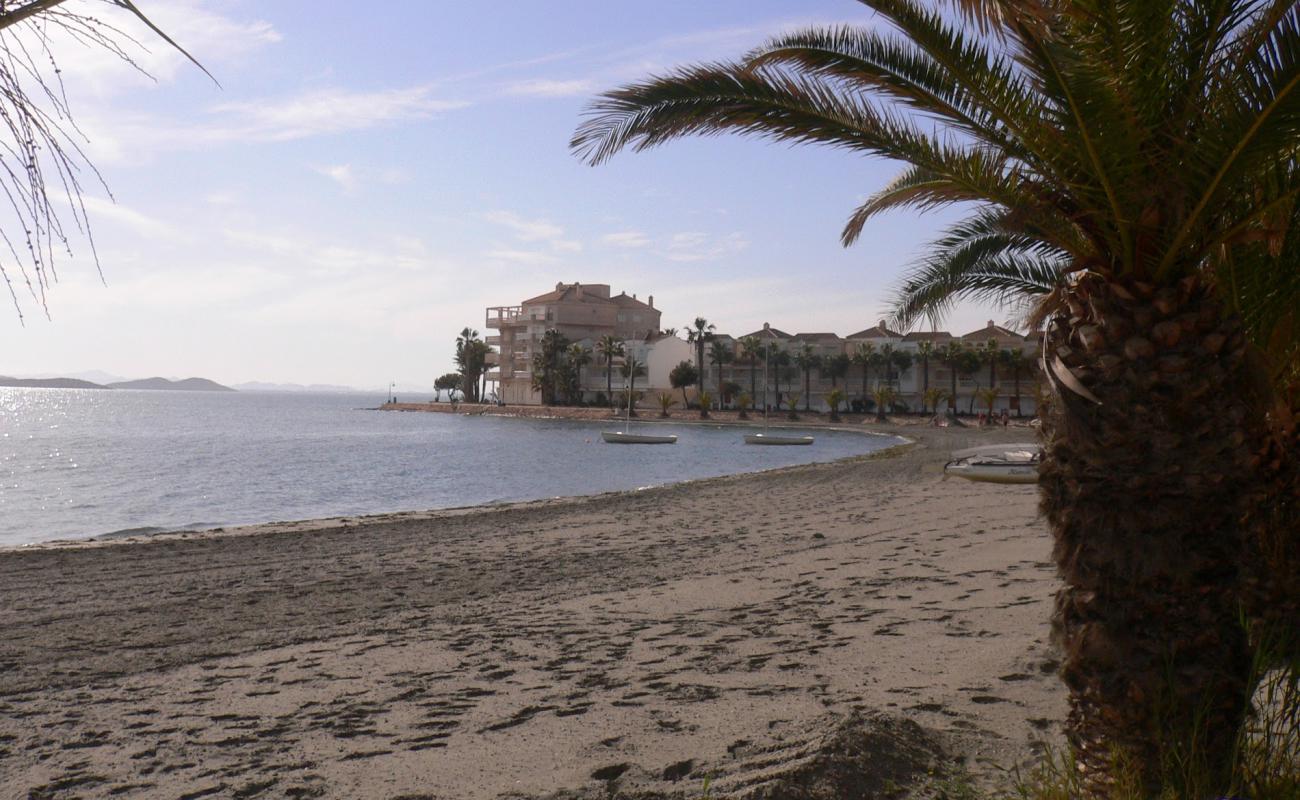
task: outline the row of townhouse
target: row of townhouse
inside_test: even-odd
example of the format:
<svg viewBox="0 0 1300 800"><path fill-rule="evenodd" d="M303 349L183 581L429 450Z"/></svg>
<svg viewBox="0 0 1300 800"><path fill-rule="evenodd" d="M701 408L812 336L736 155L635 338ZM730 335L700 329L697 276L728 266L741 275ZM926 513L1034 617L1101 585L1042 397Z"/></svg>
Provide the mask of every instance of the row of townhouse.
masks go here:
<svg viewBox="0 0 1300 800"><path fill-rule="evenodd" d="M843 337L831 332L789 333L767 325L749 335L769 344L770 352L810 353L822 359L851 358L861 351L909 353L912 363L905 367L852 363L841 378L832 369L813 367L807 374L792 363L782 368L746 358L741 337L715 333L707 344L703 384L718 403L721 399L720 384L736 384L747 394L752 391L754 407L786 403L791 392L800 393L799 407L827 410L826 396L836 387L845 393L848 408L866 409L875 387L887 383L897 391L897 408L920 411L926 386L947 391L946 405L962 412L987 408L977 394L981 389L998 389L993 411L1027 415L1036 413L1038 334L1025 336L991 322L985 327L959 336L946 332L898 333L882 323ZM488 374L504 403L541 404L541 396L532 383L532 358L547 330L553 330L593 351L593 362L582 371L581 392L589 402L611 385L616 392L623 387L622 359L616 359L611 367L594 355L595 344L606 334L623 340L627 354L645 366L646 375L635 384L644 405L652 405L655 394L673 391L668 374L681 361L695 362L695 347L677 336L662 334L652 295L645 303L624 293L613 297L607 284L559 284L553 291L512 306L487 308L486 327L500 331L486 340L499 349L498 368ZM937 354L952 343L972 349L992 348L1020 354L1013 368L1006 362L964 371L950 367ZM707 352L717 342L731 355L720 367L712 362ZM926 360L924 343L933 351Z"/></svg>

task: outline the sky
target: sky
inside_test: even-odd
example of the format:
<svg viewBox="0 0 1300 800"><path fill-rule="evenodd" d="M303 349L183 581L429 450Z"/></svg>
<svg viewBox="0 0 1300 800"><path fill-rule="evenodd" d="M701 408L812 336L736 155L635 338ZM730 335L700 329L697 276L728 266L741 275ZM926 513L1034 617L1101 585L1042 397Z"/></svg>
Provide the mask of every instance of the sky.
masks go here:
<svg viewBox="0 0 1300 800"><path fill-rule="evenodd" d="M954 214L893 213L871 222L854 248L842 248L838 233L854 207L899 172L899 164L815 147L791 147L733 136L683 139L645 153L626 153L597 168L583 164L567 149L570 137L596 93L682 65L736 57L778 32L810 25L874 22L853 0L666 0L651 4L604 0L518 0L510 4L417 0L323 4L316 0L137 0L137 5L213 73L220 86L122 13L101 2L70 0L65 7L92 12L137 38L148 50L126 45L146 77L110 54L61 40L54 51L87 155L112 193L88 179L85 200L103 278L84 239L73 238L47 299L48 313L20 290L23 322L0 294L0 375L51 375L98 370L131 378L204 376L227 384L251 381L425 387L452 367L453 338L466 325L486 335L484 307L516 304L561 282L611 283L613 290L655 296L665 327L684 327L697 315L738 336L769 323L784 330L850 333L878 323L903 272ZM961 334L1009 316L999 309L962 305L941 326Z"/></svg>

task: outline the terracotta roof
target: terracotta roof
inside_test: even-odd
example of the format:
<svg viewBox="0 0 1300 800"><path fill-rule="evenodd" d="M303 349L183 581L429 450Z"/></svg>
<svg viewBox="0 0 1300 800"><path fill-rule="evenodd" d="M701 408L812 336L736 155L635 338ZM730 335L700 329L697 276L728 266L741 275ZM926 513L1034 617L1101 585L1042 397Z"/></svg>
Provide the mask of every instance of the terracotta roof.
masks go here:
<svg viewBox="0 0 1300 800"><path fill-rule="evenodd" d="M764 338L768 336L773 336L779 339L792 339L792 335L773 327L763 328L746 335L747 336L754 336L760 338Z"/></svg>
<svg viewBox="0 0 1300 800"><path fill-rule="evenodd" d="M1023 335L995 324L991 319L984 328L965 334L959 338L965 339L978 338L989 338L998 337L1024 339Z"/></svg>
<svg viewBox="0 0 1300 800"><path fill-rule="evenodd" d="M609 301L621 307L627 308L631 307L652 309L657 310L648 304L623 292L618 295L611 298Z"/></svg>
<svg viewBox="0 0 1300 800"><path fill-rule="evenodd" d="M850 335L844 338L851 339L890 338L901 338L902 334L888 329L882 321L877 325Z"/></svg>
<svg viewBox="0 0 1300 800"><path fill-rule="evenodd" d="M793 338L805 342L824 342L837 343L841 341L840 337L836 333L819 332L814 333L796 333Z"/></svg>
<svg viewBox="0 0 1300 800"><path fill-rule="evenodd" d="M903 341L948 341L956 338L950 333L945 331L925 332L910 332L903 337Z"/></svg>

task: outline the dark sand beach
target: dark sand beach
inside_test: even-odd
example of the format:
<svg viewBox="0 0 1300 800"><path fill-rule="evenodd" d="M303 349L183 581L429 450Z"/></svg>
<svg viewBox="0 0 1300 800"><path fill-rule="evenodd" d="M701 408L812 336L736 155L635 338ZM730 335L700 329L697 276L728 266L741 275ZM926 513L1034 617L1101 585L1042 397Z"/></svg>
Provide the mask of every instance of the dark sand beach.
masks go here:
<svg viewBox="0 0 1300 800"><path fill-rule="evenodd" d="M609 495L488 508L282 524L137 541L29 548L0 554L0 798L157 797L489 798L503 796L700 796L707 776L714 796L814 796L836 758L857 762L862 791L900 790L891 796L934 797L941 781L970 779L986 788L1007 784L1005 769L1032 757L1039 740L1055 740L1066 707L1047 633L1054 581L1047 527L1036 517L1036 490L941 479L948 450L981 443L1032 438L1022 430L886 428L916 441L886 455Z"/></svg>

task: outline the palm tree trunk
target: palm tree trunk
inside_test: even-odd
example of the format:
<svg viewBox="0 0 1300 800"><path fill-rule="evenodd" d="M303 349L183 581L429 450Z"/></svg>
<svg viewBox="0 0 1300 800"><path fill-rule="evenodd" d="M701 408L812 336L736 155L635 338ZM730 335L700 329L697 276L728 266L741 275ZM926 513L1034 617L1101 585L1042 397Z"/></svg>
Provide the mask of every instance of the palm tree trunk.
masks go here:
<svg viewBox="0 0 1300 800"><path fill-rule="evenodd" d="M809 368L804 370L805 388L805 411L810 411L810 396L811 398L810 385L811 369Z"/></svg>
<svg viewBox="0 0 1300 800"><path fill-rule="evenodd" d="M757 408L759 401L756 394L757 359L751 357L750 361L751 389L750 398Z"/></svg>
<svg viewBox="0 0 1300 800"><path fill-rule="evenodd" d="M1014 395L1016 404L1016 414L1018 418L1023 416L1021 401L1019 379L1019 373L1020 369L1019 364L1014 364L1013 369Z"/></svg>
<svg viewBox="0 0 1300 800"><path fill-rule="evenodd" d="M922 414L926 414L926 403L925 398L928 393L929 386L928 381L929 376L928 371L928 356L923 357L923 380L922 403ZM937 413L937 407L934 412Z"/></svg>
<svg viewBox="0 0 1300 800"><path fill-rule="evenodd" d="M1091 796L1108 796L1120 761L1128 762L1142 797L1159 795L1162 765L1189 762L1210 780L1201 786L1174 787L1180 797L1210 797L1224 787L1234 742L1246 708L1251 659L1238 613L1237 569L1244 541L1239 522L1252 480L1251 451L1262 435L1246 387L1251 385L1240 322L1222 319L1218 302L1200 285L1152 292L1144 283L1120 286L1096 277L1076 285L1071 303L1079 317L1057 316L1048 327L1048 356L1057 355L1100 401L1098 405L1062 388L1044 414L1045 459L1040 472L1041 507L1055 535L1054 557L1065 585L1058 593L1053 627L1065 653L1061 674L1071 694L1067 732ZM1215 411L1206 412L1212 386Z"/></svg>

